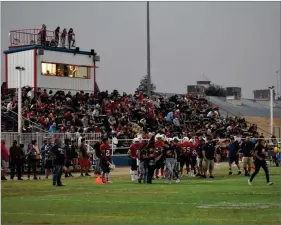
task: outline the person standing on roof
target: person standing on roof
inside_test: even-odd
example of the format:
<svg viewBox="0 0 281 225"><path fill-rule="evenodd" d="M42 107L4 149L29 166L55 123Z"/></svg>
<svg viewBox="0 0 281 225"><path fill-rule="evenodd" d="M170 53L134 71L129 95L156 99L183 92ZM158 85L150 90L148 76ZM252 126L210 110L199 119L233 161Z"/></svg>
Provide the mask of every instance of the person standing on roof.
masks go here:
<svg viewBox="0 0 281 225"><path fill-rule="evenodd" d="M43 46L47 45L46 44L46 34L47 36L46 26L47 25L43 24L41 29L39 33L38 34L40 38L40 44Z"/></svg>
<svg viewBox="0 0 281 225"><path fill-rule="evenodd" d="M75 42L74 35L75 35L72 28L70 28L68 32L68 38L69 50L71 47L75 47Z"/></svg>

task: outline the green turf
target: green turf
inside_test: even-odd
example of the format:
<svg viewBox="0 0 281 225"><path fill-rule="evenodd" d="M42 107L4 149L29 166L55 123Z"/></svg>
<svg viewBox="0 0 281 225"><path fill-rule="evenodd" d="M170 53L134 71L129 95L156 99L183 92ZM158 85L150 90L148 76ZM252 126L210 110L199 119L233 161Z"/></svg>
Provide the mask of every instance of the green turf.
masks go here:
<svg viewBox="0 0 281 225"><path fill-rule="evenodd" d="M281 208L280 201L281 188L280 169L272 167L270 168L273 185L267 187L263 171L254 180L253 186L248 186L247 177L234 175L228 177L226 168L216 172L216 180L197 178L184 178L180 184L164 184L164 180L157 180L152 185L132 183L127 177L112 177L114 184L104 185L95 185L92 178L77 178L64 180L65 187L51 187L51 180L27 181L12 181L2 182L2 224L80 224L84 223L93 224L192 224L280 224L280 212Z"/></svg>

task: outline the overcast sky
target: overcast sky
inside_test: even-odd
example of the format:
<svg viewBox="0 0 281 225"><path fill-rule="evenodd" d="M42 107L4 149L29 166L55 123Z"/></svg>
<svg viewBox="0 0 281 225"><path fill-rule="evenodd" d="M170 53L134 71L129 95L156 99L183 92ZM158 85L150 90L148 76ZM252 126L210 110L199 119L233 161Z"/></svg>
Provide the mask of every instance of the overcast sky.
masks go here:
<svg viewBox="0 0 281 225"><path fill-rule="evenodd" d="M280 2L150 2L151 31L151 70L152 80L156 85L157 91L168 92L185 93L187 84L194 84L198 80L205 80L202 74L215 83L225 86L237 86L242 87L242 96L252 98L254 89L264 89L271 85L276 85L277 81L276 70L280 70ZM2 50L7 49L9 41L8 34L10 30L30 28L40 28L43 23L47 24L48 30L54 30L58 25L62 28L73 28L76 35L77 46L84 50L95 49L101 57L100 67L97 72L97 81L102 90L110 90L117 89L121 91L132 92L136 89L140 80L146 73L146 2L2 2L2 24L1 28ZM4 77L4 62L2 56L2 78Z"/></svg>

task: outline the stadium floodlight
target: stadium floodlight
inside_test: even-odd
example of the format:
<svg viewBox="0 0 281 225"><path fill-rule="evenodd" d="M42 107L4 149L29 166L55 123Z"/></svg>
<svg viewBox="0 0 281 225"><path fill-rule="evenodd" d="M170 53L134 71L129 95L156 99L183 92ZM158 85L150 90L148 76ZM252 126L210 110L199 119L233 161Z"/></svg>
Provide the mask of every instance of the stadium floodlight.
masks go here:
<svg viewBox="0 0 281 225"><path fill-rule="evenodd" d="M273 135L273 98L274 98L273 94L274 90L274 86L270 86L269 88L268 86L270 93L270 134Z"/></svg>
<svg viewBox="0 0 281 225"><path fill-rule="evenodd" d="M21 141L22 125L22 96L21 83L21 79L22 71L25 71L25 68L20 66L16 66L15 68L18 72L18 133Z"/></svg>

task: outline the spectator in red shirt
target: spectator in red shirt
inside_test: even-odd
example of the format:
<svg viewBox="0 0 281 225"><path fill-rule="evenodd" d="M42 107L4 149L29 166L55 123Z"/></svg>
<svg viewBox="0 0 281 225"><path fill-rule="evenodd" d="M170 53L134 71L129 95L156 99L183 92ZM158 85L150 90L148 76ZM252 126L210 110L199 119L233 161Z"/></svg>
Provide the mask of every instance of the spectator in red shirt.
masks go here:
<svg viewBox="0 0 281 225"><path fill-rule="evenodd" d="M46 26L47 25L43 24L41 29L39 33L40 39L40 44L43 46L47 45L46 44L46 34L47 34L46 30Z"/></svg>
<svg viewBox="0 0 281 225"><path fill-rule="evenodd" d="M5 176L6 168L6 164L9 160L9 156L8 151L5 145L5 140L2 139L1 142L1 180L7 180Z"/></svg>

